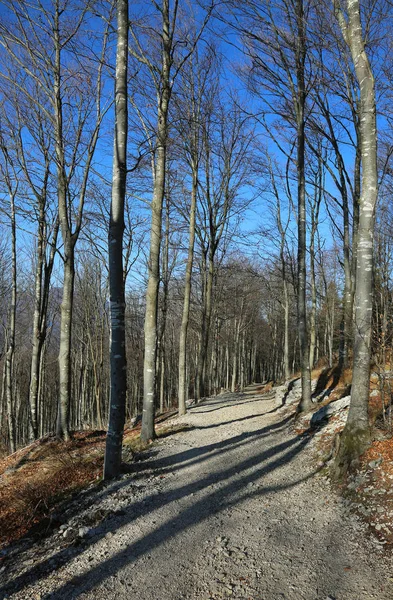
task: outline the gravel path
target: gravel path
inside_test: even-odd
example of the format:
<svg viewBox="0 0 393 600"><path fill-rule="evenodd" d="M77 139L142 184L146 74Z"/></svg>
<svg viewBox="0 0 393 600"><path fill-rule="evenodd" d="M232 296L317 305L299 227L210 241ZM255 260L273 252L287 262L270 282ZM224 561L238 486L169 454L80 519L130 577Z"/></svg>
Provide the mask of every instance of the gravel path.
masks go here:
<svg viewBox="0 0 393 600"><path fill-rule="evenodd" d="M80 503L80 523L95 511L110 511L111 515L99 527L82 530L79 545L65 547L58 541L66 532L58 533L34 554L27 552L15 564L14 589L5 588L9 598L24 600L36 599L61 600L76 598L87 600L214 600L224 598L239 600L340 600L393 599L393 572L390 559L376 539L367 537L360 521L347 513L339 498L331 494L327 481L315 472L315 464L307 447L308 437L300 438L292 432L290 418L275 408L272 400L254 395L250 389L247 394L227 394L204 402L176 421L189 423L193 429L162 440L151 451L148 459L135 464L135 471L105 488L99 497L87 498Z"/></svg>

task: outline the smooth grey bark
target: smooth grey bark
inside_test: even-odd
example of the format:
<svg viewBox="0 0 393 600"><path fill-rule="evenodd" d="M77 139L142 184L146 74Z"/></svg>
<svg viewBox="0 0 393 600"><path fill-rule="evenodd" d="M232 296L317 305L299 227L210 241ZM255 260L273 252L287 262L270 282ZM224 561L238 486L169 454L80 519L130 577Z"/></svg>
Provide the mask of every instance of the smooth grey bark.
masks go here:
<svg viewBox="0 0 393 600"><path fill-rule="evenodd" d="M355 160L354 177L353 210L352 246L351 277L351 319L353 319L355 297L356 281L358 246L358 239L360 211L361 183L362 156L360 122L357 129L356 127L357 137L357 143ZM351 339L353 339L353 326L352 331ZM359 110L357 110L358 115Z"/></svg>
<svg viewBox="0 0 393 600"><path fill-rule="evenodd" d="M74 264L74 247L77 239L71 233L69 220L67 196L67 180L64 142L63 105L61 86L61 55L62 47L60 35L60 17L61 11L57 0L55 10L54 27L55 64L54 75L54 101L55 123L55 144L58 193L59 221L64 246L63 255L64 264L63 285L63 293L61 305L60 336L60 344L58 360L59 366L59 389L58 412L56 428L57 436L66 440L70 439L69 422L69 408L71 388L71 335L73 300L75 269Z"/></svg>
<svg viewBox="0 0 393 600"><path fill-rule="evenodd" d="M205 270L203 274L203 281L204 289L202 315L201 336L201 341L199 350L198 361L197 382L196 395L195 400L198 401L205 396L206 391L205 387L206 379L206 366L210 336L210 329L212 313L213 299L214 270L215 254L215 243L211 241L209 249L207 260L205 260Z"/></svg>
<svg viewBox="0 0 393 600"><path fill-rule="evenodd" d="M300 412L309 410L311 406L311 382L309 348L307 316L307 302L306 251L306 200L305 177L305 103L306 99L305 78L306 42L305 20L303 0L296 0L296 30L297 39L295 57L297 81L297 93L295 101L295 105L297 136L297 183L298 205L298 296L297 300L298 310L298 331L300 352L302 395L299 407Z"/></svg>
<svg viewBox="0 0 393 600"><path fill-rule="evenodd" d="M11 299L7 340L6 363L6 394L9 440L11 453L15 452L16 448L16 419L15 421L16 409L13 391L13 371L15 351L16 313L17 291L17 273L16 250L16 235L15 192L10 189L10 209L11 231L11 253L12 267L11 290Z"/></svg>
<svg viewBox="0 0 393 600"><path fill-rule="evenodd" d="M362 169L361 192L359 204L359 220L357 254L354 324L353 375L351 393L351 401L347 421L341 437L339 448L332 471L335 478L339 479L343 477L351 466L356 463L370 442L370 431L368 415L373 293L373 240L375 220L375 211L378 192L376 106L373 72L367 55L360 14L359 0L348 0L345 4L346 14L342 11L340 1L334 0L335 13L345 41L350 50L360 91L360 129Z"/></svg>
<svg viewBox="0 0 393 600"><path fill-rule="evenodd" d="M290 311L289 300L289 285L285 252L286 242L286 234L289 226L290 214L288 213L287 221L283 224L282 218L281 201L280 193L277 187L274 168L269 157L268 163L270 179L276 203L275 212L277 226L280 237L280 250L279 250L281 269L281 274L283 289L283 299L282 303L284 312L284 330L283 353L283 368L285 380L289 380L291 372L289 358L289 316Z"/></svg>
<svg viewBox="0 0 393 600"><path fill-rule="evenodd" d="M157 140L153 195L151 207L152 213L148 267L148 281L146 295L146 305L144 331L145 344L144 367L144 391L141 436L142 441L148 441L155 437L154 421L155 415L156 374L157 334L158 296L160 277L160 249L162 233L162 214L166 177L165 173L168 138L168 113L171 90L170 76L172 63L172 36L170 27L169 0L164 0L162 4L162 53L161 92L159 96L157 118Z"/></svg>
<svg viewBox="0 0 393 600"><path fill-rule="evenodd" d="M317 313L317 293L316 284L315 261L315 240L318 230L320 209L323 193L323 166L321 158L319 156L317 171L315 174L315 186L314 199L311 208L311 221L310 244L310 272L311 294L310 327L310 371L314 366L317 341L316 315Z"/></svg>
<svg viewBox="0 0 393 600"><path fill-rule="evenodd" d="M40 213L38 226L38 230L36 266L34 297L33 331L32 342L32 355L30 373L29 401L31 416L31 424L34 439L38 438L38 399L39 385L40 361L42 346L42 340L40 323L42 291L42 282L44 259L44 206L42 202L40 206Z"/></svg>
<svg viewBox="0 0 393 600"><path fill-rule="evenodd" d="M240 327L240 320L235 318L234 328L235 334L234 341L233 354L232 367L231 390L233 394L236 390L237 377L238 369L238 359L239 349Z"/></svg>
<svg viewBox="0 0 393 600"><path fill-rule="evenodd" d="M10 288L11 294L8 318L5 339L5 355L4 376L7 422L8 428L9 446L11 453L15 452L17 443L17 422L16 417L18 410L15 393L14 369L16 326L17 292L17 254L16 242L17 236L15 200L18 192L19 182L18 174L5 142L2 131L0 131L0 148L4 163L0 165L0 173L3 180L9 196L9 212L11 236L11 284Z"/></svg>
<svg viewBox="0 0 393 600"><path fill-rule="evenodd" d="M124 210L127 174L128 97L127 90L128 56L128 37L129 15L128 0L117 0L117 40L115 90L115 121L112 190L108 243L109 257L110 322L110 390L109 423L107 435L104 465L104 480L116 477L120 473L122 454L122 446L125 418L127 390L125 323L125 288L123 272L123 239L125 226L124 219Z"/></svg>
<svg viewBox="0 0 393 600"><path fill-rule="evenodd" d="M165 383L165 337L167 325L168 304L169 286L170 275L169 264L169 248L170 226L170 196L168 192L165 195L165 225L164 240L162 256L161 280L162 284L161 303L161 314L158 338L157 355L157 371L159 374L159 400L160 412L164 412L165 396L165 392L166 388Z"/></svg>
<svg viewBox="0 0 393 600"><path fill-rule="evenodd" d="M72 323L75 271L74 243L66 237L63 226L62 228L63 236L67 241L64 245L63 296L62 294L60 329L60 343L58 360L59 366L59 392L58 413L56 429L56 436L65 440L70 440L69 417L71 387L71 337ZM62 217L60 217L60 224L62 224Z"/></svg>
<svg viewBox="0 0 393 600"><path fill-rule="evenodd" d="M186 378L186 356L187 336L189 320L191 291L192 273L194 253L195 235L196 213L197 191L197 166L193 160L192 169L192 182L190 211L189 234L189 242L185 278L183 308L179 342L179 382L178 393L179 415L184 415L186 412Z"/></svg>
<svg viewBox="0 0 393 600"><path fill-rule="evenodd" d="M175 49L175 43L174 36L177 22L179 2L175 0L171 7L169 0L162 0L161 4L155 6L159 11L162 22L162 29L160 33L161 63L157 70L151 63L138 44L138 52L133 54L137 59L148 67L156 87L158 101L157 110L157 125L153 174L153 196L151 206L152 213L150 239L150 247L148 263L148 281L146 295L146 305L144 331L145 346L144 363L144 389L141 436L141 441L148 441L155 437L154 423L156 399L157 341L158 294L160 278L160 250L162 231L162 211L166 180L166 160L168 140L168 114L173 82L185 62L192 53L210 15L211 9L207 10L207 15L199 33L191 45L191 49L182 57L173 74L172 71Z"/></svg>

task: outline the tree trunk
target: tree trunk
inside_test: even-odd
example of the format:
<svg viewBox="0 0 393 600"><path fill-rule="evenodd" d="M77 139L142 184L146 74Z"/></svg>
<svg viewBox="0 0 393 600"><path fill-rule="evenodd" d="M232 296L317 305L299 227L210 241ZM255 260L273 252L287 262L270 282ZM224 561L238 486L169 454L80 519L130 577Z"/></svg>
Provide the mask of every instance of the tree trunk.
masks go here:
<svg viewBox="0 0 393 600"><path fill-rule="evenodd" d="M170 223L170 198L168 193L166 193L166 205L164 245L164 249L162 253L162 270L161 281L162 281L160 330L158 338L157 371L159 375L159 400L160 412L164 411L165 398L164 398L166 386L164 385L165 369L165 354L166 350L165 343L167 321L168 307L169 281L169 245Z"/></svg>
<svg viewBox="0 0 393 600"><path fill-rule="evenodd" d="M188 253L185 277L184 298L182 318L179 346L179 384L178 393L179 415L184 415L186 412L186 394L189 390L186 390L186 356L187 336L189 320L192 274L195 237L196 211L197 193L197 168L195 162L193 162L193 169L190 212L189 233L189 242Z"/></svg>
<svg viewBox="0 0 393 600"><path fill-rule="evenodd" d="M357 253L355 304L353 375L351 393L351 400L347 422L342 434L339 449L333 469L333 473L336 478L342 478L367 447L370 441L370 431L368 417L372 317L373 297L373 240L375 217L375 211L378 189L376 110L374 83L372 71L366 52L362 29L359 0L348 0L346 4L347 18L342 13L337 2L335 2L336 13L344 38L350 49L360 90L360 125L362 172L362 186L359 207L359 223Z"/></svg>
<svg viewBox="0 0 393 600"><path fill-rule="evenodd" d="M206 284L204 297L203 318L201 333L201 341L198 362L197 400L199 400L205 396L206 392L205 388L206 376L206 367L210 334L210 328L212 311L214 268L214 255L210 249L208 259L206 279Z"/></svg>
<svg viewBox="0 0 393 600"><path fill-rule="evenodd" d="M42 347L42 341L40 323L42 288L42 282L44 258L44 223L43 204L40 207L40 217L38 227L37 260L35 279L35 294L34 305L33 328L33 336L32 353L30 377L29 401L31 416L31 426L34 439L38 438L38 420L37 409L40 364L40 359Z"/></svg>
<svg viewBox="0 0 393 600"><path fill-rule="evenodd" d="M299 411L308 411L311 406L311 383L306 303L306 205L305 182L305 119L304 115L305 103L305 59L306 55L305 36L305 24L303 0L296 0L297 34L298 38L296 56L297 86L296 114L297 126L297 167L298 189L298 326L301 366L302 397L299 406Z"/></svg>
<svg viewBox="0 0 393 600"><path fill-rule="evenodd" d="M322 201L324 180L323 175L323 164L321 154L318 155L318 167L315 179L315 187L314 200L312 206L311 224L310 245L310 268L311 290L310 332L310 370L313 369L315 361L316 341L317 335L316 326L317 304L316 276L315 271L315 237L318 231L320 206Z"/></svg>
<svg viewBox="0 0 393 600"><path fill-rule="evenodd" d="M290 378L291 372L290 373L289 350L289 308L288 285L286 279L283 281L284 297L284 358L283 356L284 364L284 373L285 379L287 382Z"/></svg>
<svg viewBox="0 0 393 600"><path fill-rule="evenodd" d="M154 186L152 204L152 215L148 269L148 280L146 296L146 306L144 330L145 345L144 368L144 393L141 436L141 440L147 442L155 437L154 421L155 415L156 391L156 367L158 296L160 277L160 250L162 231L162 212L165 189L165 174L168 137L168 127L167 122L171 88L170 80L171 58L171 42L169 16L169 0L164 0L162 10L163 25L162 38L162 57L161 90L158 106L158 118L156 160L154 176Z"/></svg>
<svg viewBox="0 0 393 600"><path fill-rule="evenodd" d="M17 292L17 275L16 252L16 229L15 206L15 197L12 192L10 196L11 204L11 233L12 239L11 243L12 249L12 281L11 294L10 317L8 337L8 345L6 355L6 389L7 409L9 440L11 453L15 452L16 448L16 435L15 422L16 408L14 405L13 388L13 371L15 347L16 310Z"/></svg>
<svg viewBox="0 0 393 600"><path fill-rule="evenodd" d="M31 420L31 427L35 440L39 434L39 429L38 400L40 391L39 387L40 383L40 373L42 368L43 348L46 337L48 304L51 278L56 251L59 226L58 221L55 223L51 241L51 249L47 263L45 265L45 258L47 243L45 236L46 231L45 220L45 198L40 199L40 218L38 228L37 261L35 279L35 290L32 343L32 354L30 372L29 401Z"/></svg>
<svg viewBox="0 0 393 600"><path fill-rule="evenodd" d="M69 419L70 396L71 390L71 339L74 287L75 272L74 257L74 248L71 241L65 248L64 253L64 267L63 294L61 306L60 339L60 345L58 361L59 365L59 398L57 428L57 436L66 440L70 440Z"/></svg>
<svg viewBox="0 0 393 600"><path fill-rule="evenodd" d="M128 123L127 99L128 35L128 0L117 0L117 40L115 94L115 120L112 193L108 243L109 255L110 324L110 393L109 422L106 443L103 477L108 479L118 476L121 468L123 434L124 430L127 390L125 326L125 287L123 267L124 206L126 190L127 170L127 145Z"/></svg>

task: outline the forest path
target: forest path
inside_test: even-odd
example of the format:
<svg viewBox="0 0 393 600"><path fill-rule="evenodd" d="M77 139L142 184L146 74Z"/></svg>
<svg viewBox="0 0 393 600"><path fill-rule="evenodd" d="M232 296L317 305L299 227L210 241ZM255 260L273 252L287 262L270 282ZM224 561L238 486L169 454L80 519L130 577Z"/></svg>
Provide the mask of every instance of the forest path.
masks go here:
<svg viewBox="0 0 393 600"><path fill-rule="evenodd" d="M101 534L85 540L64 565L29 585L10 598L61 600L72 598L103 600L217 600L223 598L238 600L336 600L391 599L393 595L391 560L376 541L366 537L361 523L346 514L341 501L330 493L326 480L319 475L307 449L308 437L298 437L291 429L291 419L275 408L273 400L255 394L252 388L245 394L227 394L207 400L176 421L189 423L194 428L163 440L153 447L148 458L136 464L137 472L121 481L123 498L128 493L127 506L116 517L107 521ZM149 479L142 495L135 494L135 485L142 485ZM105 494L119 494L119 482L115 483Z"/></svg>

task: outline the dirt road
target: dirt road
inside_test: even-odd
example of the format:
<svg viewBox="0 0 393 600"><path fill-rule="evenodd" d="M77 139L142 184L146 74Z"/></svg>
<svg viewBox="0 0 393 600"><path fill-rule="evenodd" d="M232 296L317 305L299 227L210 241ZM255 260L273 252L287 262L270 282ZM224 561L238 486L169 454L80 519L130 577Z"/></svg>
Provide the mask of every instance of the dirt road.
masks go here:
<svg viewBox="0 0 393 600"><path fill-rule="evenodd" d="M7 597L18 599L152 600L214 600L224 598L239 600L357 600L393 598L392 561L378 542L367 537L360 521L346 513L340 499L331 494L327 481L319 474L307 448L309 437L300 438L292 432L290 418L274 408L272 400L255 396L250 389L247 394L229 394L205 401L179 420L191 424L194 428L163 440L153 448L148 458L136 464L134 472L108 487L81 510L82 514L111 507L112 514L99 528L82 531L80 544L64 550L55 535L50 554L48 545L36 559L36 564L24 568L25 572L15 577L15 590Z"/></svg>

